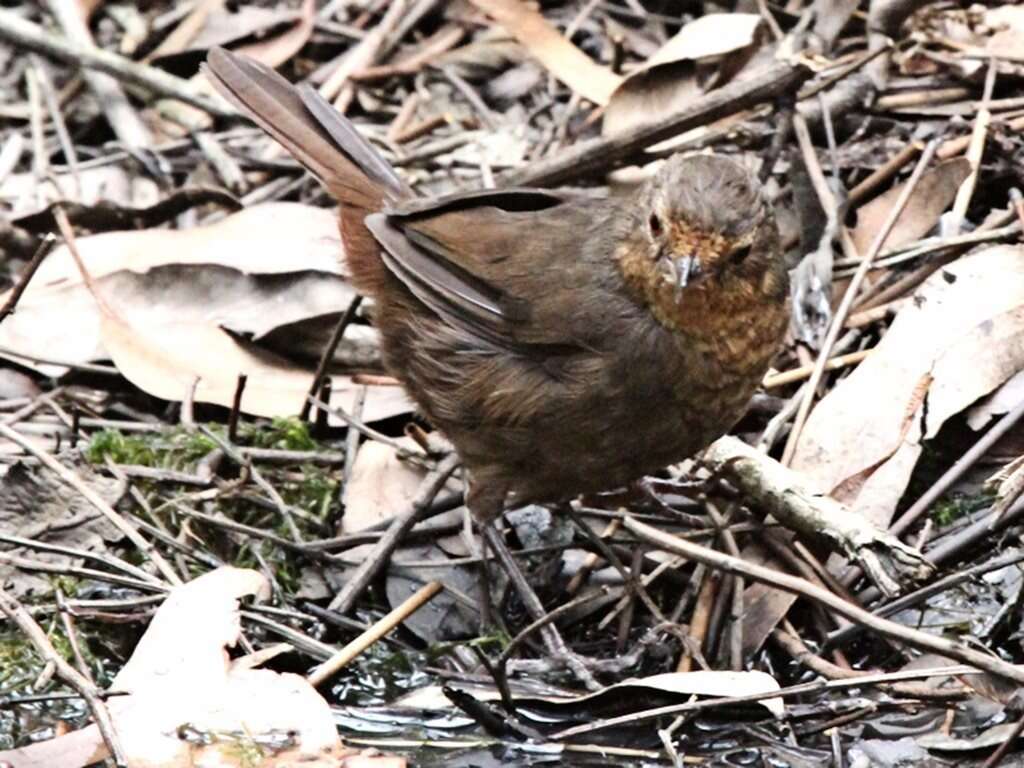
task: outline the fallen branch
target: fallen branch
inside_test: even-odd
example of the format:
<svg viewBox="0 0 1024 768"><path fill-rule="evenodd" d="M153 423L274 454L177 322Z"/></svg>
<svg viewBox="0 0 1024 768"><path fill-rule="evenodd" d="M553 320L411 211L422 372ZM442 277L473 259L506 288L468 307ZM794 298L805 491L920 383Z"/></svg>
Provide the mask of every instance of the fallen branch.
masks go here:
<svg viewBox="0 0 1024 768"><path fill-rule="evenodd" d="M803 63L781 63L768 68L761 74L748 80L732 83L709 93L682 111L649 125L644 125L622 134L578 143L557 154L502 176L500 186L549 186L607 171L626 164L647 147L695 128L729 116L796 90L814 73Z"/></svg>
<svg viewBox="0 0 1024 768"><path fill-rule="evenodd" d="M908 580L918 581L928 577L933 571L931 564L914 548L907 546L896 537L872 525L859 515L829 497L818 494L806 487L800 475L734 437L726 436L713 443L703 455L702 462L712 471L726 478L786 527L804 534L824 536L840 551L858 564L883 593L890 596L899 594L902 583Z"/></svg>
<svg viewBox="0 0 1024 768"><path fill-rule="evenodd" d="M81 45L49 32L11 11L0 9L0 38L18 46L67 63L108 73L119 80L140 86L160 95L180 100L216 116L233 116L237 114L227 103L219 103L198 93L187 81L119 55L94 47Z"/></svg>

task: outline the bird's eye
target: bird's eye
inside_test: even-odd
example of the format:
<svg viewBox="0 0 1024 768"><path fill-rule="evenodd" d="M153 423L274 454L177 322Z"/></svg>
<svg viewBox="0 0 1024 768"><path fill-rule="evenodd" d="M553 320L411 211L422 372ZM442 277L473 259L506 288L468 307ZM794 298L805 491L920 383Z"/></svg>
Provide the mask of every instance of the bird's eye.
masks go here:
<svg viewBox="0 0 1024 768"><path fill-rule="evenodd" d="M661 236L663 229L662 223L657 214L653 213L650 216L648 221L650 232L653 238L657 238Z"/></svg>
<svg viewBox="0 0 1024 768"><path fill-rule="evenodd" d="M750 255L751 249L750 244L736 249L730 253L730 260L735 264L740 264Z"/></svg>

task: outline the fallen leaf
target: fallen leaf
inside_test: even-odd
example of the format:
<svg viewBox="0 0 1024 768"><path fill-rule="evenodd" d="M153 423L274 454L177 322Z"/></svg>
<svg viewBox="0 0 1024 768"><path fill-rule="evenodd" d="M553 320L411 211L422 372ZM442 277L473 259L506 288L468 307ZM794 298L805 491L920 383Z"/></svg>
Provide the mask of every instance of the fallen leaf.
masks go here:
<svg viewBox="0 0 1024 768"><path fill-rule="evenodd" d="M0 534L41 541L101 555L106 551L108 542L119 541L124 536L78 492L55 480L53 475L19 462L0 472ZM50 574L32 572L6 560L5 556L22 556L61 566L79 566L83 564L82 558L51 552L22 550L3 540L4 551L0 556L0 582L5 590L20 598L31 594L37 597L52 595L55 586ZM95 474L88 465L79 465L74 468L89 487L110 504L116 504L124 489L118 481Z"/></svg>
<svg viewBox="0 0 1024 768"><path fill-rule="evenodd" d="M159 229L105 233L76 239L76 245L93 279L124 269L139 271L166 264L217 264L250 274L273 274L307 269L342 274L341 259L343 252L335 213L330 210L294 203L265 203L244 209L210 224L181 230ZM66 246L61 245L48 255L28 286L26 293L43 287L81 281L81 276Z"/></svg>
<svg viewBox="0 0 1024 768"><path fill-rule="evenodd" d="M821 400L813 410L801 436L792 466L804 473L815 488L857 508L878 525L888 523L920 453L922 440L933 437L949 417L963 410L1004 383L1024 367L1024 246L998 246L970 255L942 269L926 281L898 315L873 353Z"/></svg>
<svg viewBox="0 0 1024 768"><path fill-rule="evenodd" d="M370 440L360 446L352 470L351 476L345 487L343 499L345 512L341 522L341 533L353 533L367 529L409 508L426 475L425 469L400 458L394 446ZM410 453L417 454L423 453L411 438L401 438L396 441L407 447Z"/></svg>
<svg viewBox="0 0 1024 768"><path fill-rule="evenodd" d="M1007 413L1024 400L1024 371L1020 371L1008 380L994 392L969 409L967 421L969 426L976 431L983 429L988 423L993 418Z"/></svg>
<svg viewBox="0 0 1024 768"><path fill-rule="evenodd" d="M336 323L323 320L334 309L349 305L355 290L339 276L311 271L277 275L251 275L215 265L165 265L140 273L124 270L105 276L95 282L105 299L133 322L149 326L166 325L170 334L183 334L198 324L230 331L233 335L265 338L283 325L293 328L307 321L305 347L286 346L284 353L292 361L307 360L313 368ZM15 353L44 355L70 363L86 363L110 358L101 338L99 309L86 288L78 282L33 292L21 298L16 312L0 326L0 345ZM354 325L346 335L353 343L342 348L336 358L357 365L372 365L379 361L374 330ZM52 376L66 371L64 366L40 364L33 367ZM351 360L346 359L343 352L351 347L354 354ZM77 330L72 334L66 333L69 326Z"/></svg>
<svg viewBox="0 0 1024 768"><path fill-rule="evenodd" d="M643 701L643 695L656 692L689 696L693 695L727 697L774 693L780 689L778 682L769 674L758 671L728 671L703 670L683 673L666 673L628 680L585 695L544 696L530 694L514 695L514 701L526 707L532 702L543 702L556 708L577 711L589 704L614 695L617 703L615 707L601 706L602 716L637 709L624 706L629 702ZM451 705L440 686L428 686L405 695L393 702L393 706L420 709L450 709ZM756 702L777 716L782 716L786 710L783 700L777 697L769 697ZM472 696L482 700L500 701L500 693L491 689L471 689Z"/></svg>
<svg viewBox="0 0 1024 768"><path fill-rule="evenodd" d="M104 311L100 320L100 334L104 347L123 376L148 394L170 401L179 401L194 387L194 401L232 407L239 376L246 375L248 380L240 402L240 411L266 417L290 417L301 412L312 382L312 371L302 369L275 354L243 344L218 327L203 323L189 324L183 323L141 324L131 323ZM413 406L402 388L390 386L368 386L362 412L364 421L375 421L411 411ZM350 413L362 386L343 376L332 376L331 406ZM328 416L329 423L340 427L344 422L333 416Z"/></svg>
<svg viewBox="0 0 1024 768"><path fill-rule="evenodd" d="M275 68L290 60L308 41L313 31L316 11L314 0L302 0L296 23L281 33L238 47L235 52L246 55L270 67Z"/></svg>
<svg viewBox="0 0 1024 768"><path fill-rule="evenodd" d="M342 250L333 213L322 209L288 203L276 203L250 208L209 225L186 230L150 230L107 233L76 239L77 248L101 293L127 316L149 323L176 325L183 320L260 336L270 334L275 328L343 309L355 294L342 277L338 257ZM0 324L0 347L19 353L79 363L107 358L101 339L98 309L65 245L49 254L25 290L14 314ZM35 369L55 377L68 371L65 365L38 364ZM320 336L327 339L331 329L323 327ZM11 294L6 292L0 296L0 304Z"/></svg>
<svg viewBox="0 0 1024 768"><path fill-rule="evenodd" d="M936 225L941 215L953 202L958 188L970 173L970 162L965 158L961 157L941 162L922 175L907 204L884 243L884 247L895 248L915 241L927 235ZM858 252L862 255L866 254L878 232L884 223L905 186L904 182L861 206L857 211L857 222L851 234Z"/></svg>
<svg viewBox="0 0 1024 768"><path fill-rule="evenodd" d="M641 125L653 123L682 109L705 91L705 82L701 81L699 69L714 72L713 88L723 84L742 68L756 49L763 22L758 14L732 13L715 13L702 16L686 24L642 65L628 75L611 95L603 119L602 134L607 136L625 133Z"/></svg>
<svg viewBox="0 0 1024 768"><path fill-rule="evenodd" d="M473 4L485 12L520 42L551 74L577 93L598 105L605 105L622 79L608 68L597 64L568 40L538 12L519 0L470 0Z"/></svg>
<svg viewBox="0 0 1024 768"><path fill-rule="evenodd" d="M117 165L105 165L78 171L77 175L70 173L59 173L49 174L40 182L32 172L12 174L0 185L0 202L8 207L4 215L15 221L45 209L51 204L57 202L74 202L84 205L94 205L101 202L107 202L125 208L143 208L156 204L160 197L159 189L154 181L138 175L132 176L122 167Z"/></svg>
<svg viewBox="0 0 1024 768"><path fill-rule="evenodd" d="M357 765L342 761L359 754L341 746L330 707L302 676L250 669L244 662L233 666L225 649L236 644L240 630L238 599L247 595L266 596L270 592L264 576L252 570L224 567L171 590L128 662L113 680L111 689L129 694L108 700L112 721L131 765L155 768L184 768L206 766L265 768L297 764L317 766ZM0 754L0 759L22 768L42 768L55 765L73 768L102 761L108 751L95 725L63 736ZM275 750L270 746L282 732L290 735L288 750ZM239 748L247 744L260 744L260 761L254 762L249 751ZM388 757L369 766L404 766L404 760ZM204 738L190 741L182 732L191 732Z"/></svg>
<svg viewBox="0 0 1024 768"><path fill-rule="evenodd" d="M995 31L985 42L984 50L989 54L999 56L1019 57L1024 49L1024 7L1013 4L1008 4L1001 6L984 10L984 24Z"/></svg>
<svg viewBox="0 0 1024 768"><path fill-rule="evenodd" d="M298 9L279 7L270 8L252 4L228 5L222 0L206 0L194 9L148 58L158 60L190 51L204 51L217 46L224 46L253 37L255 41L238 47L236 51L254 58L271 67L279 66L291 58L309 39L315 18L314 0L304 0Z"/></svg>

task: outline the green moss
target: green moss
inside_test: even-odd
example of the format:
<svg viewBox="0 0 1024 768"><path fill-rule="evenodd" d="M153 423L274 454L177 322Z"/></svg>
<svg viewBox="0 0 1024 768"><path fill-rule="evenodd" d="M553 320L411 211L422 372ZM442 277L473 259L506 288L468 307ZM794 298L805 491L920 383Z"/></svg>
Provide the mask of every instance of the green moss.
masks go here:
<svg viewBox="0 0 1024 768"><path fill-rule="evenodd" d="M319 449L318 443L309 435L309 423L293 417L294 418L274 418L269 426L255 424L244 425L238 430L242 442L255 447L297 451L311 451Z"/></svg>
<svg viewBox="0 0 1024 768"><path fill-rule="evenodd" d="M144 438L136 436L128 436L117 430L104 430L94 434L84 452L85 457L91 462L97 464L103 463L108 456L116 464L129 464L151 466L156 464L157 455L149 441Z"/></svg>
<svg viewBox="0 0 1024 768"><path fill-rule="evenodd" d="M310 465L306 465L301 468L302 481L286 483L283 488L283 496L288 504L307 511L322 520L327 519L331 504L336 501L339 482L335 475L321 468Z"/></svg>
<svg viewBox="0 0 1024 768"><path fill-rule="evenodd" d="M37 678L43 667L43 662L29 642L18 632L0 633L0 686L5 690L15 690L27 685Z"/></svg>
<svg viewBox="0 0 1024 768"><path fill-rule="evenodd" d="M972 495L954 493L943 497L932 506L931 517L938 526L945 527L962 517L988 507L993 502L993 496L988 493L980 493Z"/></svg>
<svg viewBox="0 0 1024 768"><path fill-rule="evenodd" d="M171 447L169 452L174 456L180 457L180 461L190 464L200 460L219 447L216 441L204 434L193 430L180 429L173 432L170 436ZM218 425L210 425L209 430L226 440L226 430Z"/></svg>

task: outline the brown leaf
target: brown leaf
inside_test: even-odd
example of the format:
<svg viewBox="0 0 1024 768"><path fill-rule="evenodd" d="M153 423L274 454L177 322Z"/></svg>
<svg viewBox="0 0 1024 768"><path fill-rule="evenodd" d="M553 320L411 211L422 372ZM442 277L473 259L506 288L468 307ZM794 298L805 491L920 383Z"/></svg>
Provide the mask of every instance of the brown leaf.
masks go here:
<svg viewBox="0 0 1024 768"><path fill-rule="evenodd" d="M312 373L266 351L243 345L218 327L207 323L132 324L108 312L101 312L100 334L104 345L118 369L129 381L153 396L172 401L180 401L198 380L194 395L195 401L231 407L239 375L249 378L240 405L242 412L268 417L287 417L297 415L305 403L312 381ZM369 386L363 408L363 420L374 421L409 412L413 407L401 387ZM331 405L350 413L361 387L346 376L332 376ZM330 416L332 424L344 423Z"/></svg>
<svg viewBox="0 0 1024 768"><path fill-rule="evenodd" d="M344 499L345 512L341 525L341 533L352 533L367 529L387 518L408 509L426 474L423 468L400 459L395 449L389 445L370 440L360 446L352 471L351 477L345 488ZM402 438L398 441L408 447L411 454L420 452L415 442L410 438Z"/></svg>
<svg viewBox="0 0 1024 768"><path fill-rule="evenodd" d="M538 12L519 0L470 0L473 4L485 12L513 36L554 76L580 95L599 105L606 105L612 93L621 81L620 77L606 67L597 64L568 40Z"/></svg>
<svg viewBox="0 0 1024 768"><path fill-rule="evenodd" d="M949 417L961 411L1024 368L1024 246L999 246L965 257L934 274L900 312L874 352L815 407L802 434L793 463L823 493L832 493L845 484L846 497L842 500L863 510L878 524L887 523L909 479L920 450L921 440L934 436ZM864 474L851 486L850 480Z"/></svg>
<svg viewBox="0 0 1024 768"><path fill-rule="evenodd" d="M293 732L300 755L315 756L340 746L329 706L302 677L232 666L225 649L236 644L240 628L238 598L248 595L269 595L269 588L263 575L251 570L223 567L173 589L157 612L128 662L111 683L114 689L130 694L111 699L108 704L120 741L132 765L176 768L196 765L201 753L203 764L242 766L237 742L230 739L208 746L198 746L178 735L179 728L188 727L198 732L245 733L251 738L277 732ZM103 760L106 749L96 727L92 727L20 750L0 753L0 758L19 766L59 765L71 768Z"/></svg>
<svg viewBox="0 0 1024 768"><path fill-rule="evenodd" d="M345 308L353 294L343 279L338 261L342 248L332 212L287 202L254 206L210 225L184 230L157 229L106 233L77 239L77 248L99 289L124 315L171 324L183 319L260 334L269 333L275 327ZM99 336L99 313L65 245L48 255L21 297L15 313L0 324L0 346L26 355L37 355L77 363L103 359L107 356ZM49 375L63 375L65 366L39 365L38 369Z"/></svg>
<svg viewBox="0 0 1024 768"><path fill-rule="evenodd" d="M958 188L970 173L970 162L965 158L961 157L942 162L922 175L910 199L883 245L890 249L921 239L933 228L954 199ZM858 251L862 255L866 253L904 188L905 183L891 189L860 207L857 211L857 223L851 234Z"/></svg>
<svg viewBox="0 0 1024 768"><path fill-rule="evenodd" d="M308 41L313 31L315 19L315 9L314 0L302 0L297 22L284 32L256 42L239 47L236 52L245 54L272 68L276 68L291 59Z"/></svg>
<svg viewBox="0 0 1024 768"><path fill-rule="evenodd" d="M988 9L984 12L985 24L995 30L985 43L985 52L994 55L1004 55L1012 57L1019 57L1024 47L1024 8L1017 4L1007 4L999 7Z"/></svg>
<svg viewBox="0 0 1024 768"><path fill-rule="evenodd" d="M763 21L758 14L719 13L705 15L687 24L658 50L641 66L629 74L612 94L603 118L602 133L607 136L626 132L640 125L650 124L679 111L706 90L699 76L702 71L713 74L712 86L717 86L737 72L756 50Z"/></svg>

